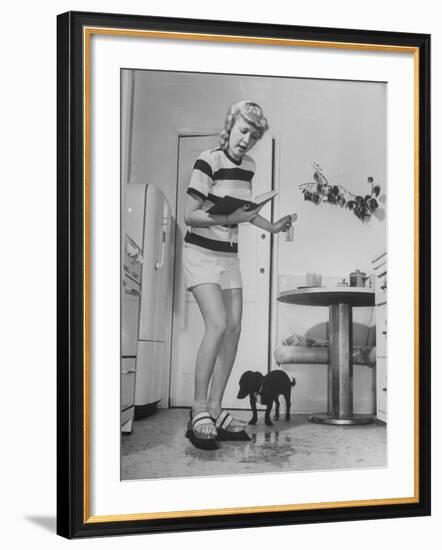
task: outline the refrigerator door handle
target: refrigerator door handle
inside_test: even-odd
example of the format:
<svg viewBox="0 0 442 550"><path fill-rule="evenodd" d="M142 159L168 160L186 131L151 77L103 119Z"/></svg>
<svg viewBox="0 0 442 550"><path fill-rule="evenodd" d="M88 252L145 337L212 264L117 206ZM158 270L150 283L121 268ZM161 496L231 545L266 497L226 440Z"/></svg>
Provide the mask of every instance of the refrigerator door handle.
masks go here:
<svg viewBox="0 0 442 550"><path fill-rule="evenodd" d="M167 228L169 220L168 218L165 218L165 226L161 234L161 240L160 259L155 264L155 270L157 270L161 269L164 263L165 257L165 250L167 238Z"/></svg>

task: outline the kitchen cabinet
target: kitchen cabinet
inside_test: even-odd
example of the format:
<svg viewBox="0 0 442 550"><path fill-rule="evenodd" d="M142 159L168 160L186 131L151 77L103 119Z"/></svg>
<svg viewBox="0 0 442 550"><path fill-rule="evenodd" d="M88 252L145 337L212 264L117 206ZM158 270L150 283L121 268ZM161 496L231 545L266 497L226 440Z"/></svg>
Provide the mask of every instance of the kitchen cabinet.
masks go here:
<svg viewBox="0 0 442 550"><path fill-rule="evenodd" d="M375 256L372 262L375 291L376 338L376 386L377 418L383 422L387 422L387 380L388 376L387 347L387 255L385 251Z"/></svg>
<svg viewBox="0 0 442 550"><path fill-rule="evenodd" d="M136 364L137 342L140 300L141 249L130 237L125 234L122 241L122 266L121 289L121 396L120 404L121 416L121 431L126 434L132 432L133 421L134 417Z"/></svg>

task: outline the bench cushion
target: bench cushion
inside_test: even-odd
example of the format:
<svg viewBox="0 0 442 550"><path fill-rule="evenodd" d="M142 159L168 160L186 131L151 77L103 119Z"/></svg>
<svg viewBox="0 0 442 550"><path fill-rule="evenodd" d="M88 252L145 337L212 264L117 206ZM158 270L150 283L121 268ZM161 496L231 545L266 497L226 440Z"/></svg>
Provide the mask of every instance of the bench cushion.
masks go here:
<svg viewBox="0 0 442 550"><path fill-rule="evenodd" d="M275 359L278 364L298 363L313 364L328 364L329 347L316 347L297 345L281 345L275 349ZM372 368L376 363L376 346L366 346L362 347L353 347L353 364L366 365Z"/></svg>
<svg viewBox="0 0 442 550"><path fill-rule="evenodd" d="M304 336L297 333L293 333L293 334L281 341L283 346L294 346L317 347L328 347L330 341L326 340L317 340L319 339Z"/></svg>

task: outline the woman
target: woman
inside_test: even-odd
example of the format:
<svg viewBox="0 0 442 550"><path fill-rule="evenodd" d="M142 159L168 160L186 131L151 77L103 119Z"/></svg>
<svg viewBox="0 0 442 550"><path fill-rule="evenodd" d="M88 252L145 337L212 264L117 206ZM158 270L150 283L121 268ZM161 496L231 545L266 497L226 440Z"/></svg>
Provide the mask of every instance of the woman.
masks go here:
<svg viewBox="0 0 442 550"><path fill-rule="evenodd" d="M227 194L248 200L252 198L252 186L251 181L255 171L255 163L248 153L268 128L268 122L260 106L250 101L242 101L232 105L227 114L224 127L220 135L220 147L202 152L195 164L187 191L188 195L185 211L185 222L189 229L185 237L183 260L186 286L193 294L203 316L205 331L196 359L194 400L186 435L196 447L209 450L218 448L216 440L249 440L243 424L221 409L222 399L236 355L241 329L242 307L242 284L238 254L238 224L249 222L271 233L286 231L291 227L291 215L285 216L275 223L271 223L259 215L260 208L249 210L245 206L228 215L211 215L207 211L214 203Z"/></svg>

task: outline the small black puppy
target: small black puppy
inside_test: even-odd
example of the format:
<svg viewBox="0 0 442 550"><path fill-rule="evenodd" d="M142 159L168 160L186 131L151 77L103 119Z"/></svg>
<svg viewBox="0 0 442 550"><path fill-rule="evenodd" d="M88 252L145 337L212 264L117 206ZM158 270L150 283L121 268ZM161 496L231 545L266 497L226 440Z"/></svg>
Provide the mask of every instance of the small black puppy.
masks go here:
<svg viewBox="0 0 442 550"><path fill-rule="evenodd" d="M279 395L283 395L286 402L286 413L285 418L288 422L290 415L291 398L290 400L291 388L297 383L294 378L290 379L286 372L282 370L277 369L270 372L264 377L260 372L254 371L247 371L242 374L239 383L240 388L237 397L240 399L250 396L250 403L252 410L252 417L248 424L252 425L256 424L257 420L256 398L259 394L261 403L266 406L265 419L265 423L268 427L273 425L270 419L270 415L274 401L276 406L274 419L279 420L279 412L280 406L279 399Z"/></svg>

